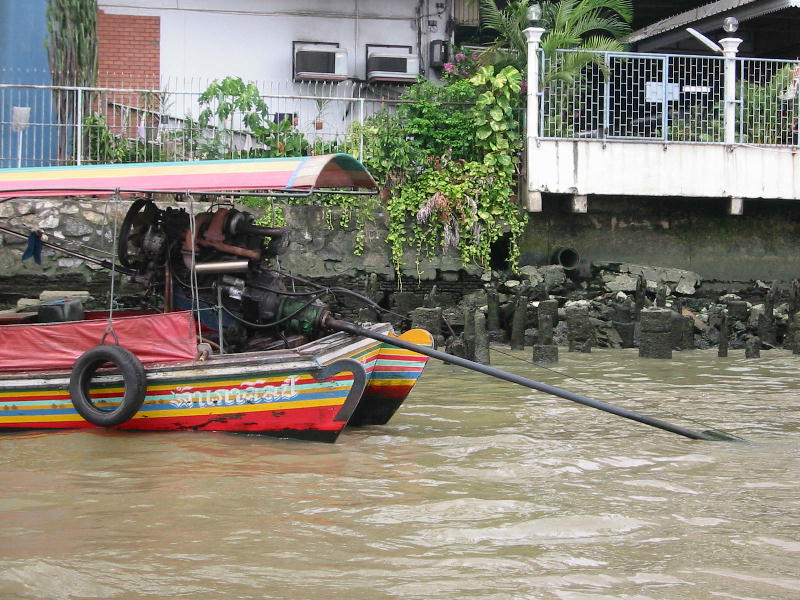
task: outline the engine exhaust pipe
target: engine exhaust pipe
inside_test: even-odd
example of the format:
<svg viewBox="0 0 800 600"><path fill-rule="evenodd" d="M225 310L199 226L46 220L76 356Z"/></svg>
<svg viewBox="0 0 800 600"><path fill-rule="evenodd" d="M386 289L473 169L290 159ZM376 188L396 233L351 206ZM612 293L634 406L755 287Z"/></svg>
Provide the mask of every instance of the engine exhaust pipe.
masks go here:
<svg viewBox="0 0 800 600"><path fill-rule="evenodd" d="M197 263L194 268L195 272L199 274L235 273L248 271L250 261L244 260L238 261L223 261L203 263Z"/></svg>

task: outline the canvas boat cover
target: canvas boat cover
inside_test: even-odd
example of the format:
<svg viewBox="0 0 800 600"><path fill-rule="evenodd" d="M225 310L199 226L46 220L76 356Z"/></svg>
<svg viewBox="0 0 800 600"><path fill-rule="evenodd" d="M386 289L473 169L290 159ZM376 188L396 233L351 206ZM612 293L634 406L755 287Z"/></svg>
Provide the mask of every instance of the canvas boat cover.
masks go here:
<svg viewBox="0 0 800 600"><path fill-rule="evenodd" d="M0 198L32 196L61 196L112 193L116 191L159 192L290 191L347 188L375 190L377 186L370 174L358 160L347 154L332 154L305 157L178 162L0 169Z"/></svg>
<svg viewBox="0 0 800 600"><path fill-rule="evenodd" d="M78 357L87 350L100 344L109 323L106 319L45 324L24 324L0 326L0 373L26 371L64 369L71 369ZM196 327L190 311L117 318L113 318L113 329L117 336L120 345L133 352L143 364L193 360L197 354ZM108 334L104 342L111 345L115 341L113 335Z"/></svg>

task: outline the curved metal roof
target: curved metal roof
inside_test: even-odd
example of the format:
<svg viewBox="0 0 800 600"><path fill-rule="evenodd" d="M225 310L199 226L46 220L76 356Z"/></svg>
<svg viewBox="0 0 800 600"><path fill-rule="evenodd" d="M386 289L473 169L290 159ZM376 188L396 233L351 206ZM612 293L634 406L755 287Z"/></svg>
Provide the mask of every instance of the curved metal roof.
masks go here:
<svg viewBox="0 0 800 600"><path fill-rule="evenodd" d="M0 197L76 195L113 193L117 191L190 192L204 193L245 191L258 192L285 192L343 188L375 190L377 186L370 174L358 160L346 153L293 158L281 158L100 165L8 169L0 169Z"/></svg>

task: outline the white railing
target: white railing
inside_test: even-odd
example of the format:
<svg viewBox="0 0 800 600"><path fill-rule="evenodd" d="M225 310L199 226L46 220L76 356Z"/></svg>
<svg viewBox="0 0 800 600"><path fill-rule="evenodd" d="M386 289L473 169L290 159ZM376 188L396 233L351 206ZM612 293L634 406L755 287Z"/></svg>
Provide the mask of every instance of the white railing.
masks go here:
<svg viewBox="0 0 800 600"><path fill-rule="evenodd" d="M381 110L392 110L404 88L400 86L370 86L356 82L257 82L259 94L268 107L268 114L262 118L258 136L243 121L243 115L236 111L222 123L215 117L203 128L197 122L203 107L197 100L211 82L197 79L161 78L159 85L142 85L142 79L134 81L115 75L101 75L102 87L57 86L27 83L7 83L20 78L20 74L0 71L0 167L33 166L119 162L173 161L258 156L275 156L346 151L360 157L363 152L363 139L359 128L354 126ZM47 74L26 73L28 80L47 80Z"/></svg>
<svg viewBox="0 0 800 600"><path fill-rule="evenodd" d="M542 58L542 85L540 106L540 137L569 139L598 138L619 141L637 141L797 145L798 99L800 80L800 63L793 61L743 58L735 59L733 88L735 96L725 103L725 57L710 56L625 53L597 53L577 71L577 76L560 79L557 75L588 61L577 53L563 50L551 58ZM726 139L726 103L730 111L731 140Z"/></svg>

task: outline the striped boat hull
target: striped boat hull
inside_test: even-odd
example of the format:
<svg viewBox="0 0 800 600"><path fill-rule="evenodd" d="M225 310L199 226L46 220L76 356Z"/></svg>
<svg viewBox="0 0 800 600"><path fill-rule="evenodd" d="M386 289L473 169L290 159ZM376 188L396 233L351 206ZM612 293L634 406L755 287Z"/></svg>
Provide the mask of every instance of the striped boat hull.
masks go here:
<svg viewBox="0 0 800 600"><path fill-rule="evenodd" d="M141 431L199 430L265 434L281 437L334 441L348 422L358 425L378 422L362 415L394 412L411 390L424 369L426 357L371 340L338 333L293 350L214 356L203 362L161 364L146 368L147 386L144 404L132 419L114 428ZM0 374L0 430L51 429L95 428L75 411L68 392L69 372ZM95 405L113 407L119 404L125 390L119 377L111 374L97 377L92 383L91 395ZM361 366L366 379L364 389L356 389L357 374L346 370L335 372L340 364L353 369L353 359ZM430 344L430 334L419 329L402 335L403 339ZM374 330L385 332L390 326L377 324Z"/></svg>

